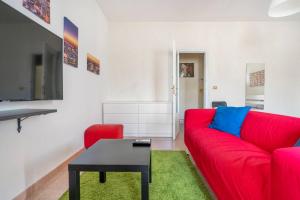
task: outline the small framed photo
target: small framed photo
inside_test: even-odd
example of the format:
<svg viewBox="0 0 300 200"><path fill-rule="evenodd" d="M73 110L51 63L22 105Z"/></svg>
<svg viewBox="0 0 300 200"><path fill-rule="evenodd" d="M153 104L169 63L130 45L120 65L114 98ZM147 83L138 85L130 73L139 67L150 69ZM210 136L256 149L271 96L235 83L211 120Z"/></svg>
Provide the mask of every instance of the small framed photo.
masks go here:
<svg viewBox="0 0 300 200"><path fill-rule="evenodd" d="M94 56L88 53L87 56L87 70L95 74L99 75L100 73L100 60Z"/></svg>
<svg viewBox="0 0 300 200"><path fill-rule="evenodd" d="M194 63L180 63L180 77L187 78L193 78L194 76Z"/></svg>

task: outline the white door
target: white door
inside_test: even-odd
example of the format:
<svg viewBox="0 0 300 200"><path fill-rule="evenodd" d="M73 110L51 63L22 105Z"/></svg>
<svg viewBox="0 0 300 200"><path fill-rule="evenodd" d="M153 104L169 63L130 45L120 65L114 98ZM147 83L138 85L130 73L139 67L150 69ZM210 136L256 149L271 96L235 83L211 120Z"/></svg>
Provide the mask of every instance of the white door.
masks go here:
<svg viewBox="0 0 300 200"><path fill-rule="evenodd" d="M175 140L177 135L178 134L180 130L179 123L179 81L179 60L178 55L179 55L176 49L176 44L174 40L173 43L172 62L172 89L171 87L172 93L172 130L173 140Z"/></svg>

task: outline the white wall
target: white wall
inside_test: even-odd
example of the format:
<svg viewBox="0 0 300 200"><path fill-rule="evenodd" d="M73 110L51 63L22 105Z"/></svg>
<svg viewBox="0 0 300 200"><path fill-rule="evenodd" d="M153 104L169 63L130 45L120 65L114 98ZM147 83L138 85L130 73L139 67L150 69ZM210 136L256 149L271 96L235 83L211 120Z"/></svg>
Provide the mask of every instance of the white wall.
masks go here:
<svg viewBox="0 0 300 200"><path fill-rule="evenodd" d="M14 102L11 103L5 102L0 103L0 109L4 110L18 108L52 108L59 109L57 113L29 118L22 123L23 127L21 134L17 134L17 129L16 120L0 122L0 158L1 162L0 173L0 200L6 200L11 199L23 191L29 186L52 170L69 156L83 147L83 130L92 124L101 122L101 104L105 99L108 88L106 68L107 70L107 38L108 26L107 21L95 0L87 0L83 1L77 0L51 0L51 26L45 23L29 11L22 7L22 0L4 0L9 4L61 37L63 36L63 17L66 16L76 24L79 28L79 68L74 68L70 66L64 65L64 101ZM86 53L90 52L101 59L101 75L98 76L91 73L86 70Z"/></svg>
<svg viewBox="0 0 300 200"><path fill-rule="evenodd" d="M203 108L203 102L204 104L203 97L203 90L204 86L203 82L204 74L204 54L194 53L180 53L179 56L179 63L194 63L194 77L180 77L179 80L180 110L180 119L183 120L184 116L185 110L193 108Z"/></svg>
<svg viewBox="0 0 300 200"><path fill-rule="evenodd" d="M209 106L213 100L225 100L231 105L244 105L245 101L246 63L266 63L265 109L270 112L300 116L300 96L298 92L300 88L300 61L299 57L300 49L299 39L300 35L300 22L188 22L184 23L168 22L116 22L110 24L109 44L110 50L109 58L110 64L109 73L113 78L112 87L109 94L109 98L114 100L133 99L138 101L145 100L169 100L169 73L172 59L170 59L173 38L175 40L178 49L192 49L203 50L207 53L206 58L207 73L206 88L208 92L205 106ZM217 90L212 89L214 85L218 86Z"/></svg>

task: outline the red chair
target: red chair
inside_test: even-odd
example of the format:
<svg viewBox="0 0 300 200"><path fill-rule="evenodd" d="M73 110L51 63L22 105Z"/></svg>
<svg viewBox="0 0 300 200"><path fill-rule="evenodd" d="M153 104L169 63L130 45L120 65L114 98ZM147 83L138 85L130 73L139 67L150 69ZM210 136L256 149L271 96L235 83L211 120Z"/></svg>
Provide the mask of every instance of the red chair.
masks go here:
<svg viewBox="0 0 300 200"><path fill-rule="evenodd" d="M84 134L84 144L86 149L87 149L101 139L123 139L123 125L119 124L96 124L98 125L93 125L86 129L85 133Z"/></svg>

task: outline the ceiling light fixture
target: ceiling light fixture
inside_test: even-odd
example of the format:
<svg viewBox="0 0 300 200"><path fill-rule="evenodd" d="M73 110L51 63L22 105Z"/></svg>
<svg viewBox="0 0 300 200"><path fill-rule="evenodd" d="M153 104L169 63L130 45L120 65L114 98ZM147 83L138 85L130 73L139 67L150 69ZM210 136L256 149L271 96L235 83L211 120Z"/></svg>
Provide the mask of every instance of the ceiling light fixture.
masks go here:
<svg viewBox="0 0 300 200"><path fill-rule="evenodd" d="M300 12L300 0L272 0L269 11L269 16L272 17L283 17L295 14L299 12Z"/></svg>

